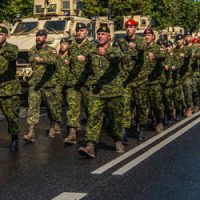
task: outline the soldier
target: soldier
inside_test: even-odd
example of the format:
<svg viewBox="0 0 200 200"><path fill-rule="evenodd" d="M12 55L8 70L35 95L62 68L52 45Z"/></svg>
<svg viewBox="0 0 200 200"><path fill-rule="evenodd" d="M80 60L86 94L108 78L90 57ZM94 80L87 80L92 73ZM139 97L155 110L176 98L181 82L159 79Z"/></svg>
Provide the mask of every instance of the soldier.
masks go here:
<svg viewBox="0 0 200 200"><path fill-rule="evenodd" d="M155 117L157 125L156 126L156 132L159 133L163 131L164 110L162 84L166 83L165 82L165 78L162 64L164 60L165 56L165 53L163 49L156 44L155 43L155 36L153 30L149 28L147 28L144 32L144 37L146 41L146 48L144 58L144 64L148 69L149 73L148 74L148 91L150 103L150 107L153 115L153 117Z"/></svg>
<svg viewBox="0 0 200 200"><path fill-rule="evenodd" d="M184 37L182 34L178 34L177 36L176 34L176 40L175 38L176 44L177 44L175 49L174 50L177 55L178 55L181 62L180 74L182 86L183 87L184 99L185 104L186 108L186 115L187 117L191 117L192 115L192 104L193 106L192 97L192 90L193 92L192 79L193 73L190 60L191 58L191 48L188 47L184 45Z"/></svg>
<svg viewBox="0 0 200 200"><path fill-rule="evenodd" d="M192 33L188 31L184 34L185 45L191 49L192 53L190 60L190 64L193 71L192 84L192 91L193 107L193 112L197 112L198 111L199 101L199 96L197 86L197 80L198 82L197 74L199 69L198 69L196 56L194 55L196 55L198 51L195 45L193 45L192 40Z"/></svg>
<svg viewBox="0 0 200 200"><path fill-rule="evenodd" d="M56 75L57 77L56 94L57 104L58 102L57 109L57 115L60 116L62 115L62 109L63 97L65 100L66 96L66 93L67 81L70 69L69 52L69 48L71 44L71 39L66 37L65 37L61 39L60 44L60 48L58 53L57 64L57 71ZM56 136L56 134L55 129L51 129L48 136L52 138Z"/></svg>
<svg viewBox="0 0 200 200"><path fill-rule="evenodd" d="M18 135L20 131L19 122L19 115L20 103L19 94L21 94L21 87L20 82L16 75L16 65L15 63L17 58L18 50L17 46L11 44L7 42L8 32L7 28L0 26L0 110L2 111L6 118L8 123L8 132L11 136L10 152L15 152L18 148Z"/></svg>
<svg viewBox="0 0 200 200"><path fill-rule="evenodd" d="M86 134L85 139L87 142L87 147L80 147L78 151L82 156L91 158L95 158L95 145L98 141L100 134L103 121L104 111L107 111L107 115L109 119L110 127L111 132L115 142L116 152L119 153L124 153L124 147L121 141L123 136L122 132L123 124L122 120L123 108L123 92L121 75L120 62L121 57L122 53L118 47L111 47L111 41L110 31L107 26L103 26L98 29L97 33L98 45L96 48L96 53L94 52L91 56L91 61L92 73L88 81L91 89L89 96L89 105L88 109L89 115L88 121L86 127Z"/></svg>
<svg viewBox="0 0 200 200"><path fill-rule="evenodd" d="M198 38L193 38L192 41L193 46L192 53L192 61L193 61L192 65L194 73L194 74L193 78L195 79L197 87L198 92L198 96L200 99L200 44ZM196 112L197 110L198 109L194 107L194 111Z"/></svg>
<svg viewBox="0 0 200 200"><path fill-rule="evenodd" d="M87 76L90 63L89 64L88 56L94 47L95 47L93 42L89 41L88 37L88 31L86 25L83 23L77 23L75 40L72 41L72 44L69 50L70 62L70 72L68 77L66 94L67 92L67 103L68 107L67 112L67 128L69 129L69 133L66 137L63 142L66 144L75 144L77 139L76 133L78 128L80 127L80 121L81 105L82 101L87 112L87 103L88 89L85 83Z"/></svg>
<svg viewBox="0 0 200 200"><path fill-rule="evenodd" d="M125 136L127 135L127 130L131 129L133 110L135 110L135 119L137 123L139 132L138 133L138 140L142 141L145 137L145 129L147 124L148 118L148 111L147 90L145 78L148 78L144 76L145 70L146 69L142 68L143 64L145 44L144 40L139 36L136 35L137 22L131 19L125 22L125 27L128 35L123 38L119 39L118 44L124 54L122 61L122 66L125 73L124 90L124 102L123 121Z"/></svg>
<svg viewBox="0 0 200 200"><path fill-rule="evenodd" d="M173 118L174 114L174 108L176 112L176 119L178 122L181 118L181 116L183 101L181 93L180 78L179 71L180 67L180 63L178 57L173 50L173 44L171 41L167 41L165 45L167 54L166 59L164 63L164 69L166 78L166 82L164 85L164 95L165 115L165 122L168 126Z"/></svg>
<svg viewBox="0 0 200 200"><path fill-rule="evenodd" d="M48 112L48 116L50 120L50 127L49 134L52 134L52 128L56 134L60 134L60 125L61 117L58 113L56 109L58 104L56 98L55 99L57 82L56 75L56 67L57 61L56 50L52 48L45 44L47 36L47 32L44 30L39 30L36 34L36 44L29 53L29 62L31 63L33 71L32 75L28 83L29 88L28 101L28 111L27 115L28 133L22 137L26 141L35 142L35 134L34 129L39 120L40 112L40 105L43 99Z"/></svg>

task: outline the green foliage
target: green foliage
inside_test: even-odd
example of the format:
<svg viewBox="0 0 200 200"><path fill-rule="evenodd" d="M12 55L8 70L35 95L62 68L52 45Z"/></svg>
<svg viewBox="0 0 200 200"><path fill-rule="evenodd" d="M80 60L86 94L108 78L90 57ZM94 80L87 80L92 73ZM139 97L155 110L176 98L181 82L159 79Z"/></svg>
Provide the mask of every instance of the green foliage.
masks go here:
<svg viewBox="0 0 200 200"><path fill-rule="evenodd" d="M21 14L23 16L30 16L32 13L32 8L33 0L8 0L10 1L5 0L1 0L0 15L0 20L4 20L5 19L9 21L12 21L13 18L15 18L16 14Z"/></svg>

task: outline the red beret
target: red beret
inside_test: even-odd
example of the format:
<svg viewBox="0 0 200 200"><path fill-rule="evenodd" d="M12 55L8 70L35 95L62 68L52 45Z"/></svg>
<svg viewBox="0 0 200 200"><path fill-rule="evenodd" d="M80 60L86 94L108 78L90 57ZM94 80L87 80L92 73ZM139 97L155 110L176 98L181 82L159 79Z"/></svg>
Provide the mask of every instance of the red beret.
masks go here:
<svg viewBox="0 0 200 200"><path fill-rule="evenodd" d="M125 26L126 28L130 26L137 26L138 24L135 20L131 19L129 19L129 20L125 22Z"/></svg>

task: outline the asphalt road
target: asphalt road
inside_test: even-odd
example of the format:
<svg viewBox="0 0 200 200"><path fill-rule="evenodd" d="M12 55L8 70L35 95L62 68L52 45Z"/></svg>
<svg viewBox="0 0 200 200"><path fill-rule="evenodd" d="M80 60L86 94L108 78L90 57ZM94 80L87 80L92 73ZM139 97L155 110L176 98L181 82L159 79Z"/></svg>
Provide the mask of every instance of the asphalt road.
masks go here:
<svg viewBox="0 0 200 200"><path fill-rule="evenodd" d="M36 128L37 138L35 144L26 144L21 139L27 128L25 121L26 109L22 109L20 114L21 118L21 126L20 147L18 153L10 153L8 149L9 143L9 137L6 130L7 125L3 117L0 117L0 200L79 200L125 200L199 200L200 198L200 139L200 113L195 114L193 118L184 120L169 127L162 133L157 135L149 131L147 134L147 139L143 142L139 142L133 137L129 138L129 143L126 147L126 152L121 155L115 153L113 140L105 134L105 130L102 131L102 135L98 147L97 158L92 160L82 159L77 152L78 147L84 143L83 139L84 131L79 131L79 141L77 145L71 146L64 146L62 142L63 138L66 133L65 124L62 124L62 135L54 139L48 139L46 133L49 123L44 109L42 109L40 122Z"/></svg>

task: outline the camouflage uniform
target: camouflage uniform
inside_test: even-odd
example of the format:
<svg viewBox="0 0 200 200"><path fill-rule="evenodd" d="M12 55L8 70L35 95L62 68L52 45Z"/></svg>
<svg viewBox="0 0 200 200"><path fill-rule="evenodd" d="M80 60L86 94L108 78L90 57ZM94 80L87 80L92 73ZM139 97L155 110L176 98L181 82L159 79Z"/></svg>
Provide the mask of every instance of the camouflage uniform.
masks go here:
<svg viewBox="0 0 200 200"><path fill-rule="evenodd" d="M68 55L66 55L63 57L62 58L60 54L58 54L57 63L57 71L56 75L57 77L56 94L56 98L58 102L57 109L58 115L60 115L61 117L62 109L63 95L65 95L64 98L66 98L66 89L67 81L70 69L70 68L69 64L65 64L64 61L70 59Z"/></svg>
<svg viewBox="0 0 200 200"><path fill-rule="evenodd" d="M180 114L182 111L183 102L181 90L180 81L180 77L179 73L180 65L179 59L176 54L172 52L172 54L168 53L165 60L164 65L169 67L169 69L165 71L166 82L164 86L164 98L165 112L167 116L171 118L173 117L174 109L175 107L176 111L176 114ZM172 65L176 67L176 69L172 69Z"/></svg>
<svg viewBox="0 0 200 200"><path fill-rule="evenodd" d="M199 106L200 89L200 75L199 66L200 68L198 61L200 58L200 48L196 46L192 45L194 46L191 47L192 49L191 64L193 72L193 102L194 106Z"/></svg>
<svg viewBox="0 0 200 200"><path fill-rule="evenodd" d="M6 118L8 122L8 133L12 135L16 135L20 132L19 121L19 115L20 103L19 94L21 94L21 87L20 82L17 76L16 75L16 66L15 62L17 57L18 51L18 50L17 46L10 44L6 42L4 46L0 48L0 110L2 111Z"/></svg>
<svg viewBox="0 0 200 200"><path fill-rule="evenodd" d="M165 52L160 51L159 46L155 44L153 44L146 48L145 53L145 59L144 64L147 65L147 66L149 70L148 83L149 83L148 87L148 91L150 103L150 105L152 112L153 115L156 119L157 123L162 123L162 121L164 118L164 111L163 96L163 92L162 85L166 82L165 77L163 69L163 64L166 54L165 56ZM148 59L149 52L150 52L154 53L155 57L156 58L152 61Z"/></svg>
<svg viewBox="0 0 200 200"><path fill-rule="evenodd" d="M36 48L36 46L31 49L29 53L29 62L31 63L33 72L31 78L28 83L29 87L28 103L27 124L31 127L33 127L38 123L40 114L40 105L42 101L43 100L47 108L48 114L48 116L51 122L59 122L61 121L61 117L59 113L58 113L56 109L58 104L56 99L55 97L57 93L56 90L57 81L56 76L56 67L57 57L56 55L51 53L53 49L47 45L46 44L43 48L39 49ZM35 57L39 57L43 59L45 61L42 63L36 63L35 61Z"/></svg>
<svg viewBox="0 0 200 200"><path fill-rule="evenodd" d="M87 98L88 94L88 88L82 85L84 85L88 75L89 64L88 55L92 52L95 47L94 43L86 39L86 40L80 47L79 44L75 41L73 41L71 46L69 50L70 62L70 71L67 82L67 92L66 90L68 110L67 111L67 126L70 127L75 128L80 127L80 119L79 121L81 110L81 104L83 101L85 109L87 108L88 102ZM87 58L84 62L80 62L77 58L78 55L83 55Z"/></svg>
<svg viewBox="0 0 200 200"><path fill-rule="evenodd" d="M143 68L143 64L145 44L142 38L136 35L134 39L130 40L127 36L123 38L119 39L119 45L124 55L122 59L122 63L123 69L125 73L124 90L124 104L123 119L123 123L125 128L131 128L132 119L133 113L134 108L136 112L135 118L137 122L140 126L145 127L147 123L148 117L148 107L146 83L143 79L147 78L144 76L145 72L145 68ZM131 43L137 44L135 48L130 48L129 45Z"/></svg>
<svg viewBox="0 0 200 200"><path fill-rule="evenodd" d="M182 65L180 69L181 82L182 84L184 95L184 101L186 105L187 108L192 107L193 102L192 101L192 96L193 90L192 79L193 73L191 65L191 50L189 47L183 46L185 47L181 48L176 47L174 50L179 56L181 60Z"/></svg>
<svg viewBox="0 0 200 200"><path fill-rule="evenodd" d="M86 126L86 141L94 142L98 142L99 137L103 121L104 112L106 113L109 119L111 131L115 141L120 141L122 138L122 130L123 124L122 120L123 108L123 99L122 76L122 71L120 67L120 59L123 53L117 48L109 47L106 51L105 55L101 56L97 53L92 54L91 61L92 73L87 82L90 87L89 104L88 109L89 115L88 122Z"/></svg>

